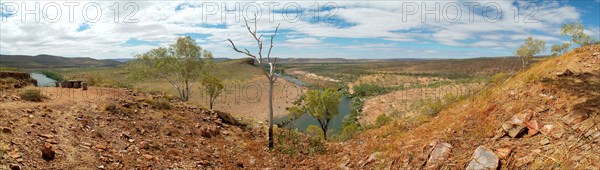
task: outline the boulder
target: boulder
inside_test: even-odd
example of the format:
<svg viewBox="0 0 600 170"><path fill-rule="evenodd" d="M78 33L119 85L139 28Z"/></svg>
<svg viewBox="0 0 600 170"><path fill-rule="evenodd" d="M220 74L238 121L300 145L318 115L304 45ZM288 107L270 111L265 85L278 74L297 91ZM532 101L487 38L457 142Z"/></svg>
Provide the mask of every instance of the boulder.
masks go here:
<svg viewBox="0 0 600 170"><path fill-rule="evenodd" d="M469 170L492 169L497 169L499 165L499 158L492 150L488 149L484 146L479 146L475 151L474 153L471 161L468 165L466 169Z"/></svg>
<svg viewBox="0 0 600 170"><path fill-rule="evenodd" d="M243 125L238 121L232 116L228 113L216 110L212 111L215 112L220 119L225 123L233 125Z"/></svg>
<svg viewBox="0 0 600 170"><path fill-rule="evenodd" d="M451 144L447 143L438 143L433 147L428 159L427 164L425 169L438 169L445 161L450 155L451 149L453 148Z"/></svg>
<svg viewBox="0 0 600 170"><path fill-rule="evenodd" d="M561 77L566 76L570 76L574 74L573 72L568 69L567 68L564 72L560 73L561 72L557 73L557 76Z"/></svg>

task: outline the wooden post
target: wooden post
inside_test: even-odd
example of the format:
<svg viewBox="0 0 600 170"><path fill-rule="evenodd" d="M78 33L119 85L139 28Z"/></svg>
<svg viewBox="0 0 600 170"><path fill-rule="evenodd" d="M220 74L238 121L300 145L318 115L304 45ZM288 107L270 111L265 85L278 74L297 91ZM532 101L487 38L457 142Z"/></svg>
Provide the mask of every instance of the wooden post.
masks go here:
<svg viewBox="0 0 600 170"><path fill-rule="evenodd" d="M87 90L88 88L87 87L87 83L85 82L83 82L81 83L82 87L83 90Z"/></svg>

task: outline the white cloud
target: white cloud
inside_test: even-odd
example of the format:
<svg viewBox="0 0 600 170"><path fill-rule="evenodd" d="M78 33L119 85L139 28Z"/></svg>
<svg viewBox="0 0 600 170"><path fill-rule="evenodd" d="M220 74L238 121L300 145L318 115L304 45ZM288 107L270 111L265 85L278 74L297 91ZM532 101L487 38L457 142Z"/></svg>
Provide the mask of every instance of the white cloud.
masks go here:
<svg viewBox="0 0 600 170"><path fill-rule="evenodd" d="M509 49L529 36L551 42L560 42L558 31L561 23L580 19L582 14L574 7L556 2L543 2L537 5L539 10L534 16L537 22L528 23L523 21L529 13L523 9L518 15L520 20L516 22L511 9L514 5L513 1L492 1L503 10L503 18L495 22L487 21L481 13L475 14L473 21L469 20L470 13L464 5L461 11L447 11L448 17L460 14L461 20L455 23L449 22L442 17L440 22L431 21L431 15L426 15L428 22L422 22L421 14L410 15L403 19L402 5L413 4L420 6L424 3L429 7L433 7L437 2L442 7L447 4L462 4L466 1L444 1L438 2L430 1L416 2L368 1L344 1L335 3L340 7L335 14L336 18L341 19L342 23L309 22L311 11L306 12L301 21L292 22L285 19L282 14L275 14L274 22L270 22L265 8L258 23L260 33L269 34L281 22L280 33L276 39L278 47L293 48L311 48L301 53L325 54L338 57L354 56L353 51L342 53L326 50L333 48L344 48L350 50L360 50L369 49L387 52L396 52L400 45L392 43L371 43L349 44L344 42L334 43L323 41L328 38L364 38L384 41L420 43L424 41L432 41L448 46L465 48L471 46L496 50ZM90 23L90 29L77 33L78 26L86 21L79 13L71 23L65 16L57 23L39 22L31 22L31 15L25 23L21 22L21 16L8 17L0 29L2 35L0 51L13 53L34 55L42 53L69 56L85 56L105 58L130 57L132 53L140 53L155 47L146 45L122 47L127 40L134 38L139 40L156 42L161 45L166 45L174 40L178 34L193 33L208 35L197 43L212 51L219 57L237 57L228 45L227 39L232 39L237 45L253 50L255 43L248 33L242 21L237 23L232 14L226 15L226 23L220 14L203 17L202 2L185 2L198 8L188 7L176 12L175 8L183 1L135 1L140 9L135 16L139 23L123 23L127 11L121 11L118 24L114 22L114 11L109 9L115 2L102 1L97 2L102 8L102 19L96 23ZM600 36L598 28L588 28L585 32L595 37ZM311 8L315 2L301 1L296 3L305 8ZM282 57L293 57L296 53L284 51L275 52ZM447 56L443 50L433 50L430 56ZM322 19L331 11L321 11L318 16ZM233 7L236 2L226 1L227 7ZM281 2L277 9L281 10L287 3ZM125 3L118 2L122 8ZM239 4L253 3L245 1ZM50 2L41 2L41 6ZM517 4L525 4L519 0ZM86 2L78 2L83 6ZM315 1L323 5L322 1ZM483 4L490 3L477 1Z"/></svg>

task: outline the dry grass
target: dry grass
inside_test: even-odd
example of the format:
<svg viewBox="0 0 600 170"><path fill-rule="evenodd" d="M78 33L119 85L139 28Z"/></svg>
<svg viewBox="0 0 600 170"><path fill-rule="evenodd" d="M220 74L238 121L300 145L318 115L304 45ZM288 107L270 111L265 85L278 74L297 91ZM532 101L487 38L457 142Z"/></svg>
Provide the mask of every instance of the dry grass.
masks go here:
<svg viewBox="0 0 600 170"><path fill-rule="evenodd" d="M595 97L587 96L583 93L571 93L542 82L547 77L556 77L556 72L562 72L566 69L576 70L573 72L598 71L598 64L591 67L584 67L581 57L591 56L593 51L588 50L576 49L561 57L549 58L542 62L536 64L527 70L501 82L497 86L487 87L474 96L449 106L432 119L426 120L412 130L403 125L400 131L397 125L393 123L378 129L372 130L361 135L361 140L368 139L365 135L370 136L374 134L391 134L387 140L397 141L383 147L377 147L385 150L392 159L397 159L401 161L409 157L415 157L410 165L417 166L425 160L427 156L419 158L419 153L433 141L442 141L451 143L454 147L451 162L446 162L448 167L461 168L469 161L473 150L479 145L492 145L487 139L491 138L502 123L515 114L535 110L542 103L550 101L541 98L540 94L551 94L557 97L559 101L552 101L552 105L543 104L543 106L563 108L569 110ZM535 169L536 167L544 169L555 164L563 168L569 167L573 169L573 162L570 158L577 154L577 151L569 150L563 146L558 145L554 154L550 155L538 155L538 160L528 166ZM525 139L521 141L512 141L513 145L538 144L540 135L533 139ZM593 163L583 161L578 166L590 165ZM564 112L557 110L555 114L559 115Z"/></svg>

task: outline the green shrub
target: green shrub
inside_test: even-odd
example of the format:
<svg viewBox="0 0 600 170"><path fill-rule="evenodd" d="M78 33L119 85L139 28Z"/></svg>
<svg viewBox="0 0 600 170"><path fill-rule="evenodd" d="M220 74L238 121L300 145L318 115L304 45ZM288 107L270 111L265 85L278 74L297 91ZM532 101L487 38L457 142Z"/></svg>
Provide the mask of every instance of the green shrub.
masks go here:
<svg viewBox="0 0 600 170"><path fill-rule="evenodd" d="M17 82L17 80L11 77L7 77L9 78L0 78L0 85L11 85Z"/></svg>
<svg viewBox="0 0 600 170"><path fill-rule="evenodd" d="M172 108L171 104L170 103L167 99L161 98L157 99L156 99L152 101L152 105L155 109L168 110Z"/></svg>
<svg viewBox="0 0 600 170"><path fill-rule="evenodd" d="M509 75L505 73L500 72L495 74L490 78L489 82L493 84L499 84L503 82L510 77L509 76Z"/></svg>
<svg viewBox="0 0 600 170"><path fill-rule="evenodd" d="M355 95L360 96L367 96L378 95L383 94L389 91L386 87L381 86L372 84L361 84L353 87L354 93Z"/></svg>
<svg viewBox="0 0 600 170"><path fill-rule="evenodd" d="M21 92L19 95L21 99L28 101L36 102L40 102L45 98L39 89L31 88L27 88L22 91Z"/></svg>
<svg viewBox="0 0 600 170"><path fill-rule="evenodd" d="M351 138L357 133L359 129L358 128L358 124L356 123L351 123L353 124L344 125L344 128L343 126L342 130L337 139L340 141L344 141Z"/></svg>
<svg viewBox="0 0 600 170"><path fill-rule="evenodd" d="M322 153L326 151L326 148L322 138L312 137L311 136L308 140L309 145L308 149L310 154L315 154Z"/></svg>
<svg viewBox="0 0 600 170"><path fill-rule="evenodd" d="M378 126L382 126L391 121L391 119L388 115L387 117L387 114L383 114L379 115L376 119L376 125Z"/></svg>
<svg viewBox="0 0 600 170"><path fill-rule="evenodd" d="M41 75L42 74L43 74L47 77L57 81L63 81L64 79L64 77L60 74L55 72L49 71L42 71Z"/></svg>
<svg viewBox="0 0 600 170"><path fill-rule="evenodd" d="M318 126L314 125L309 125L306 130L306 133L313 138L316 138L323 139L323 133L322 129Z"/></svg>
<svg viewBox="0 0 600 170"><path fill-rule="evenodd" d="M295 130L279 131L275 134L277 135L275 139L277 140L275 147L275 150L282 153L292 155L294 155L299 152L302 147L301 144L300 135L298 131L294 129Z"/></svg>
<svg viewBox="0 0 600 170"><path fill-rule="evenodd" d="M108 104L106 107L105 105L105 109L106 111L115 112L118 110L117 105L115 103L112 103Z"/></svg>
<svg viewBox="0 0 600 170"><path fill-rule="evenodd" d="M89 86L99 86L103 83L104 79L100 76L96 75L90 75L92 74L85 76L86 82L87 82Z"/></svg>
<svg viewBox="0 0 600 170"><path fill-rule="evenodd" d="M17 68L7 67L0 67L0 71L18 71L18 69Z"/></svg>
<svg viewBox="0 0 600 170"><path fill-rule="evenodd" d="M422 110L421 108L421 113L432 116L436 115L443 109L444 105L442 101L437 99L427 99L429 100L424 100Z"/></svg>
<svg viewBox="0 0 600 170"><path fill-rule="evenodd" d="M352 110L352 112L344 117L342 130L340 134L335 137L335 139L339 141L343 141L347 140L351 138L359 131L360 125L358 121L358 117L362 111L362 108L364 104L364 98L356 97L353 103Z"/></svg>

